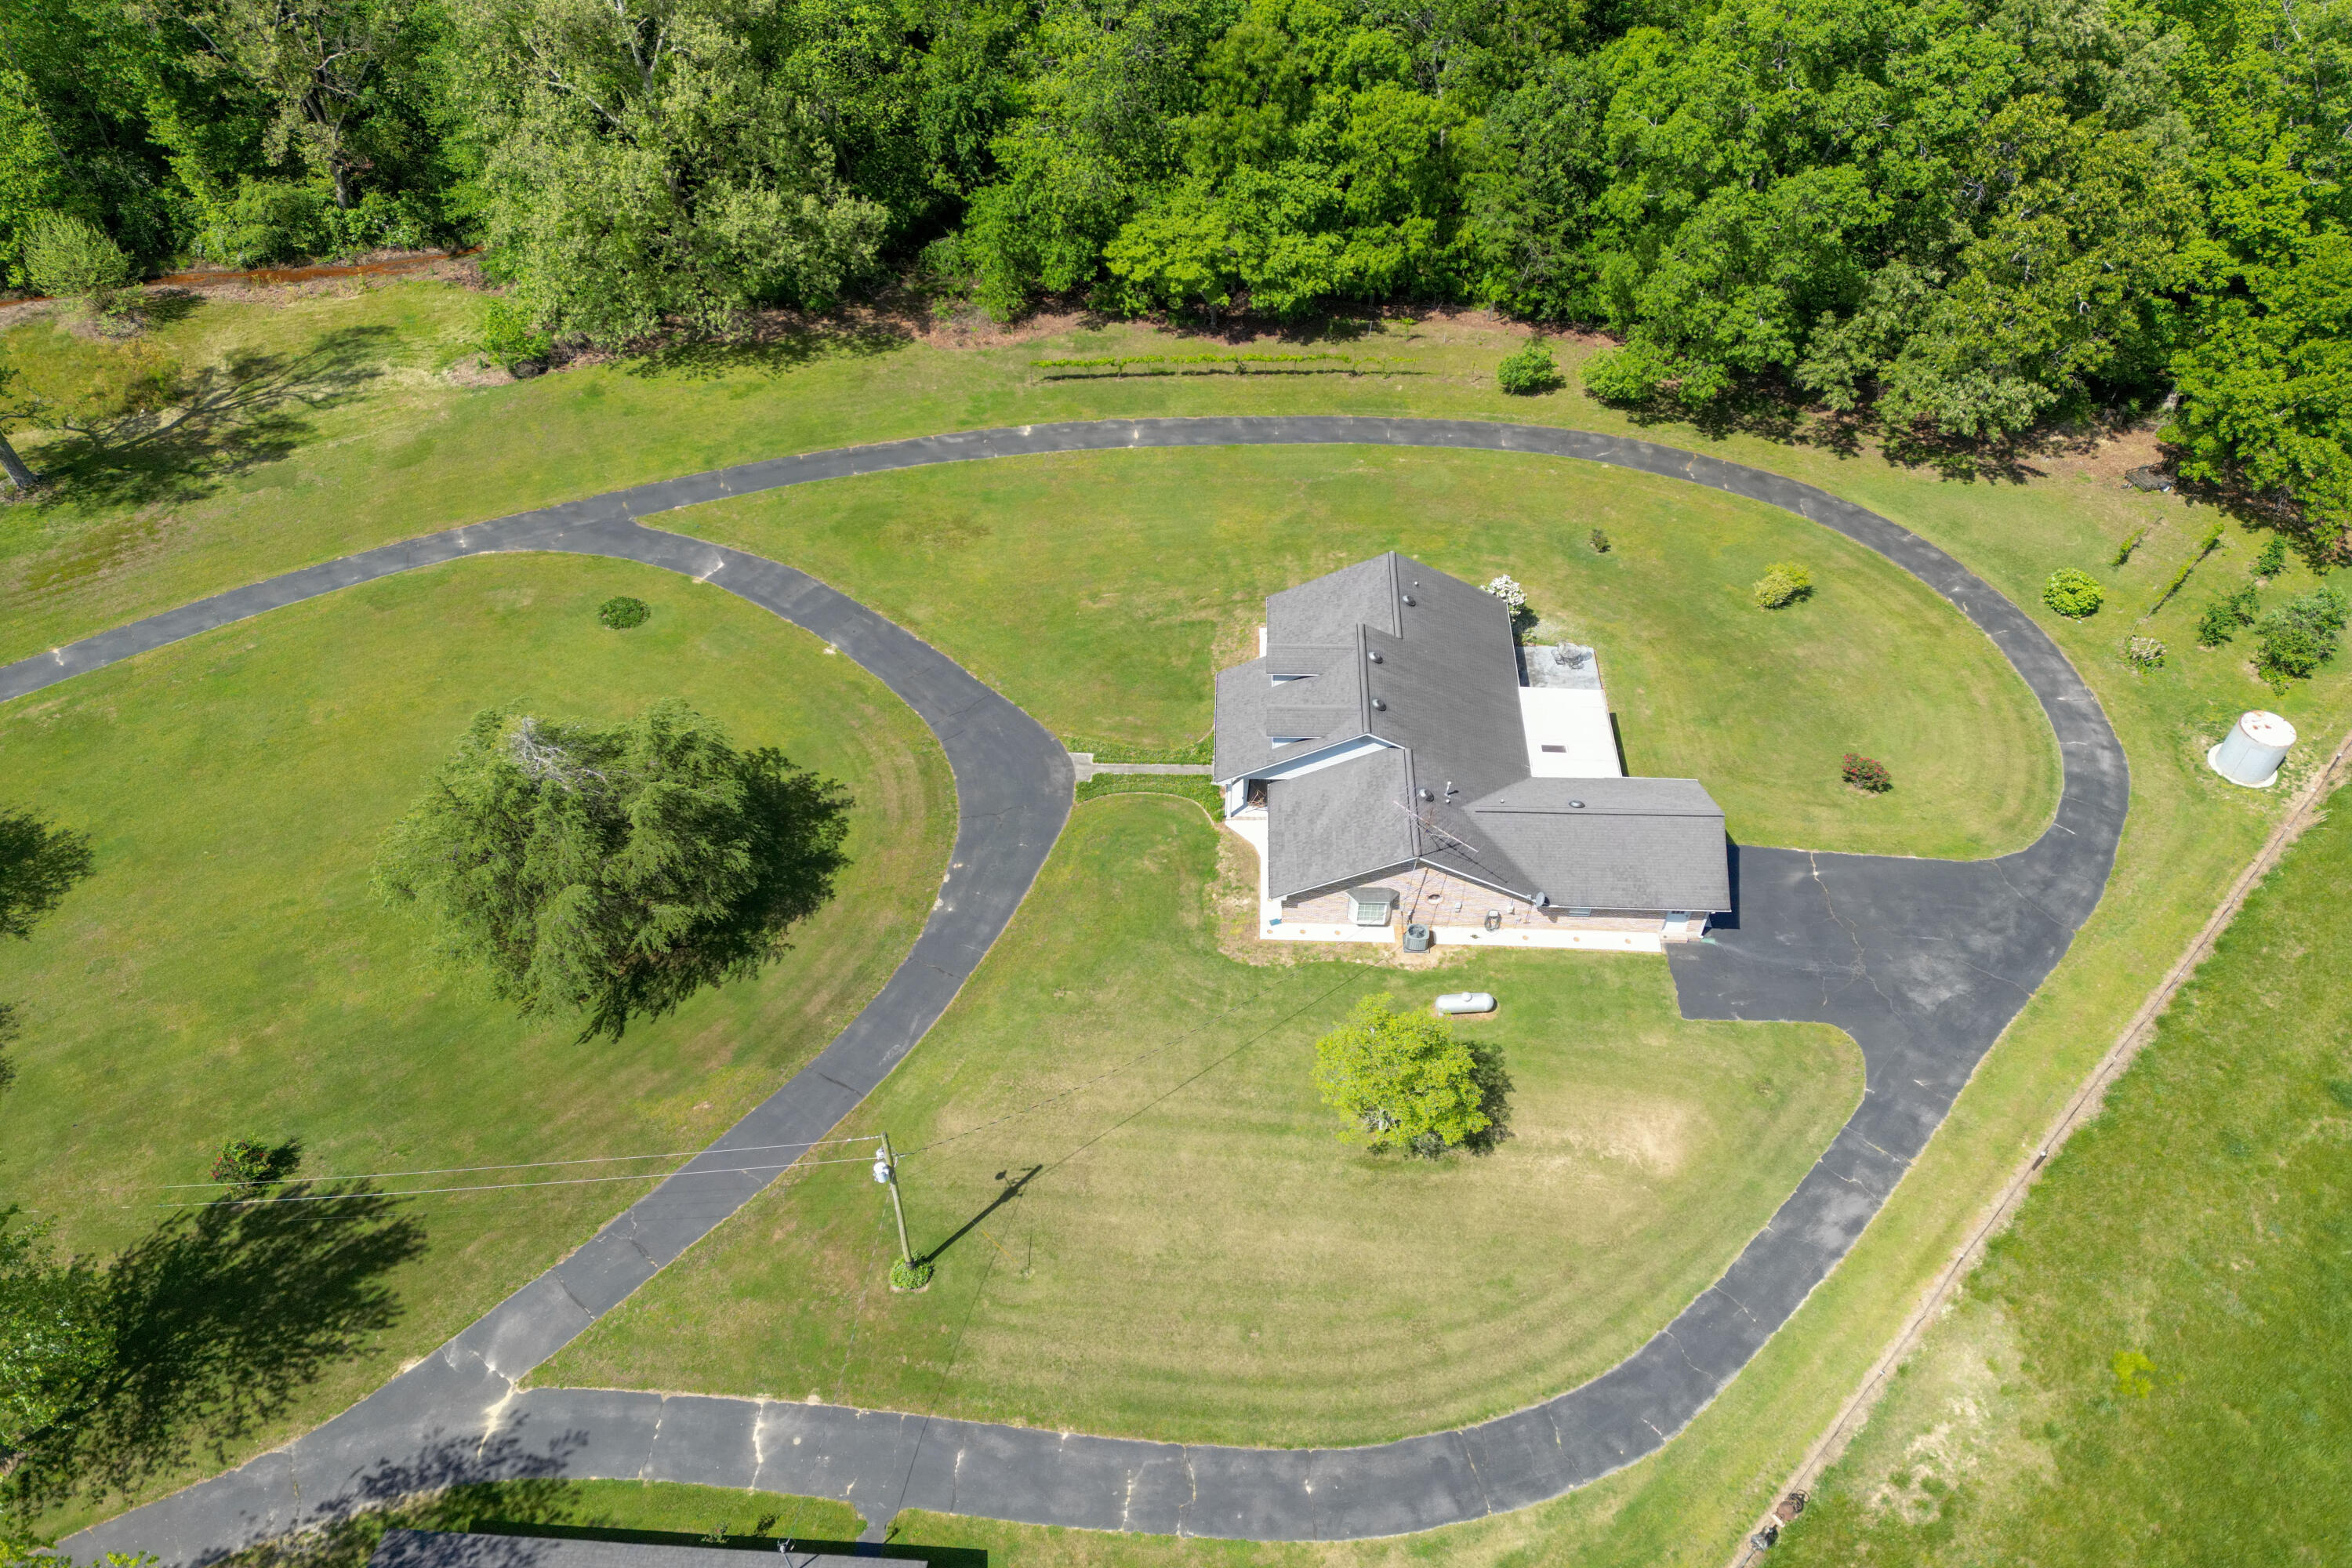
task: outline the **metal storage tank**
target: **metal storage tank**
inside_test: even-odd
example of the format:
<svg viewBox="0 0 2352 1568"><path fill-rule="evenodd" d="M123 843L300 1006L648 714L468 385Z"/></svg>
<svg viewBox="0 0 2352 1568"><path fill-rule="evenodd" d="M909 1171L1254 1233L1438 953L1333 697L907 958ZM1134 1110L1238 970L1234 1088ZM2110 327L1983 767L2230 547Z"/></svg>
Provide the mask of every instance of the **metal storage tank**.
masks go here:
<svg viewBox="0 0 2352 1568"><path fill-rule="evenodd" d="M2291 723L2280 716L2262 710L2242 713L2225 738L2208 752L2208 764L2227 780L2248 787L2265 788L2274 783L2280 764L2298 737Z"/></svg>

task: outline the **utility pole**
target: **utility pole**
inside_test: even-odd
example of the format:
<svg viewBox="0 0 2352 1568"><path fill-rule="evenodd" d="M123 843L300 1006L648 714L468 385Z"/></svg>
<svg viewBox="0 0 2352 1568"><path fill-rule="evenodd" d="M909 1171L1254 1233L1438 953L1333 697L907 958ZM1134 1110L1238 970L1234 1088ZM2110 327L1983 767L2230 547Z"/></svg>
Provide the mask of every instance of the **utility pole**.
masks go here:
<svg viewBox="0 0 2352 1568"><path fill-rule="evenodd" d="M902 1259L910 1268L913 1264L896 1173L895 1158L887 1133L881 1134L875 1167L876 1180L888 1186L901 1250Z"/></svg>

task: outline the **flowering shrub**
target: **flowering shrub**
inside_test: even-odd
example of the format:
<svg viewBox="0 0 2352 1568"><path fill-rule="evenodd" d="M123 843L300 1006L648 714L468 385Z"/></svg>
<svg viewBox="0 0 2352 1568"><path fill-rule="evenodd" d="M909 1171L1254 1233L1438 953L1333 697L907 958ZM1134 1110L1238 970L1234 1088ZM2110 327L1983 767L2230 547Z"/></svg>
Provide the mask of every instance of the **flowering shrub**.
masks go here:
<svg viewBox="0 0 2352 1568"><path fill-rule="evenodd" d="M1527 597L1525 591L1513 578L1506 574L1497 576L1486 585L1484 592L1501 600L1514 614L1526 608Z"/></svg>
<svg viewBox="0 0 2352 1568"><path fill-rule="evenodd" d="M2104 588L2082 570L2069 567L2053 572L2046 581L2042 596L2046 605L2059 615L2079 620L2096 613L2104 600Z"/></svg>
<svg viewBox="0 0 2352 1568"><path fill-rule="evenodd" d="M1881 763L1849 752L1843 759L1842 776L1845 784L1866 793L1882 794L1892 789L1892 781L1890 773Z"/></svg>
<svg viewBox="0 0 2352 1568"><path fill-rule="evenodd" d="M2125 647L2125 655L2128 662L2137 669L2143 671L2159 667L2164 663L2168 650L2165 644L2158 639L2144 637L2132 637L2127 639Z"/></svg>
<svg viewBox="0 0 2352 1568"><path fill-rule="evenodd" d="M1762 577L1753 585L1752 593L1758 605L1769 609L1783 607L1811 595L1813 585L1808 570L1801 564L1784 562L1772 563Z"/></svg>

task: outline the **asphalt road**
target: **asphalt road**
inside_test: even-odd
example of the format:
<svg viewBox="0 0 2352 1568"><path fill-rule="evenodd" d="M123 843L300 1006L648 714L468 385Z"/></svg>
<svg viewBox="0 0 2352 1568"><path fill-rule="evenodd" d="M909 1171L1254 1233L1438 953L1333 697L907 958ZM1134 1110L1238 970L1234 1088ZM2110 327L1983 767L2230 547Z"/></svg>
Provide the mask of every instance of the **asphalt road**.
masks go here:
<svg viewBox="0 0 2352 1568"><path fill-rule="evenodd" d="M152 1552L172 1568L415 1490L472 1479L642 1477L847 1499L877 1531L902 1506L1086 1528L1268 1540L1353 1538L1408 1532L1532 1505L1657 1450L1703 1409L1846 1253L1946 1115L1980 1058L2056 963L2104 891L2129 801L2126 763L2095 698L2030 617L1939 550L1877 515L1785 478L1648 443L1580 432L1463 421L1234 417L1096 422L961 433L776 459L646 486L371 551L213 597L0 669L0 701L216 626L383 574L484 552L547 550L622 556L707 578L827 638L892 687L938 733L956 773L961 824L948 883L914 950L877 998L812 1065L575 1254L361 1404L279 1449L68 1540L78 1559L113 1550ZM1721 1278L1624 1363L1556 1398L1478 1426L1363 1448L1284 1450L1149 1443L831 1406L612 1391L514 1388L518 1381L773 1179L735 1170L747 1149L819 1139L913 1047L1012 917L1067 815L1070 763L1043 729L928 645L788 566L638 525L641 517L726 496L927 464L1071 451L1285 444L1349 444L1515 451L1602 462L1716 488L1791 510L1874 548L1937 589L1989 635L2035 692L2061 742L2065 784L2054 823L2026 850L1981 863L1736 848L1736 917L1710 943L1675 950L1669 960L1686 1016L1829 1021L1854 1036L1867 1063L1864 1100L1813 1169Z"/></svg>

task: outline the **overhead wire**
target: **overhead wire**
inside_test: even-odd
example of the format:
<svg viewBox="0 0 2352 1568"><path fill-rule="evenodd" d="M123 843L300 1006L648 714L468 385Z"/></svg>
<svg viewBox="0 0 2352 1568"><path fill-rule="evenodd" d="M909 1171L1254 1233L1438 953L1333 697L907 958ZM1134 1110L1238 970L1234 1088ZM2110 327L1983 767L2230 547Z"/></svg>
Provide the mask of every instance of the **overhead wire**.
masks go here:
<svg viewBox="0 0 2352 1568"><path fill-rule="evenodd" d="M708 1153L766 1152L784 1149L803 1149L838 1143L872 1141L873 1135L764 1145L746 1145L684 1151L458 1167L424 1168L402 1171L274 1178L278 1183L395 1179L420 1174L472 1173L481 1172L562 1167L591 1163L660 1159L689 1159ZM234 1181L159 1184L157 1190L179 1190L253 1185L257 1184Z"/></svg>
<svg viewBox="0 0 2352 1568"><path fill-rule="evenodd" d="M592 1177L566 1178L538 1182L486 1184L401 1191L369 1190L326 1194L310 1193L247 1199L232 1198L160 1204L152 1206L168 1209L230 1207L254 1208L279 1205L408 1197L450 1194L524 1190L556 1186L647 1180L665 1180L675 1176L772 1173L794 1168L836 1163L868 1163L864 1157L845 1160L793 1161L775 1164L696 1170L682 1167L678 1170Z"/></svg>

